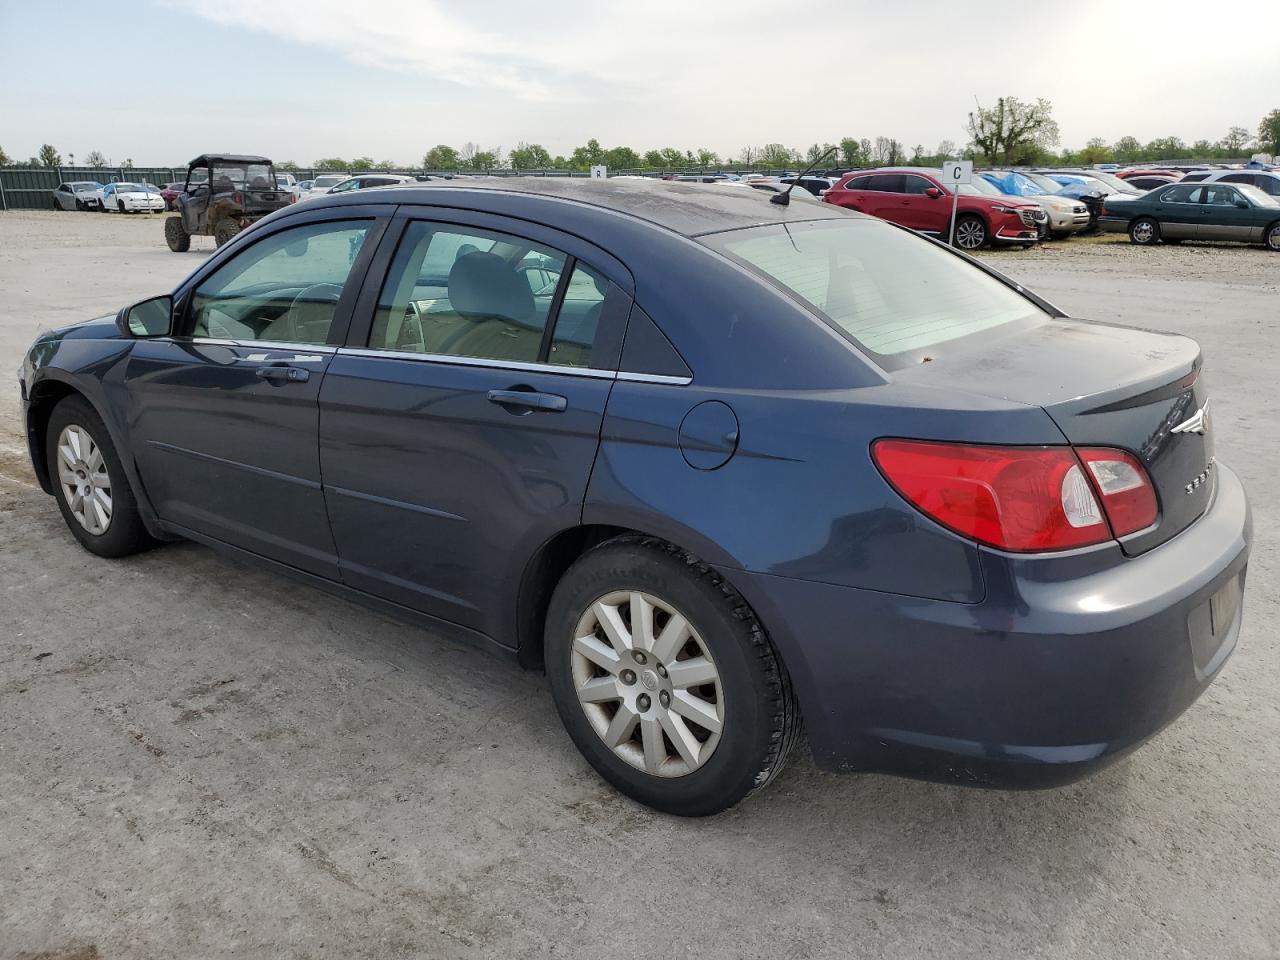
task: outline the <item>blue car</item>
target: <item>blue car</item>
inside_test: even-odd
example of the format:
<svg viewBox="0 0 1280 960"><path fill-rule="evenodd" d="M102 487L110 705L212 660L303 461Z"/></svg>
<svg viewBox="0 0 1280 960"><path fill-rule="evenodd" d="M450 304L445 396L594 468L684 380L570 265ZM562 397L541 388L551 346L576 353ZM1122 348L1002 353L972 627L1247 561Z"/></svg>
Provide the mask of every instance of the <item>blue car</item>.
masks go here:
<svg viewBox="0 0 1280 960"><path fill-rule="evenodd" d="M79 543L101 557L118 557L183 537L542 668L569 736L605 780L644 804L681 815L712 815L769 782L804 736L819 766L988 786L1041 787L1071 782L1124 755L1183 712L1218 674L1237 642L1251 533L1250 507L1237 476L1217 459L1200 347L1186 337L1074 320L979 262L908 230L830 205L773 202L767 194L652 181L536 179L409 184L321 198L270 214L217 251L173 292L37 338L19 375L33 469Z"/></svg>

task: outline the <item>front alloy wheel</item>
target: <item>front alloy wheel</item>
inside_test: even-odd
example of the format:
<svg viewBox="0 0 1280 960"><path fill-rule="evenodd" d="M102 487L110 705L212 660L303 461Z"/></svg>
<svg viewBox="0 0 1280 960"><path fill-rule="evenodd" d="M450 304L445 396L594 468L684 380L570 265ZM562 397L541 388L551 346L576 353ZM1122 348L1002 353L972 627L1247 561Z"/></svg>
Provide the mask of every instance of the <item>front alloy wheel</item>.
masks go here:
<svg viewBox="0 0 1280 960"><path fill-rule="evenodd" d="M965 250L977 250L985 245L987 237L985 224L978 217L961 217L957 222L955 229L955 245Z"/></svg>
<svg viewBox="0 0 1280 960"><path fill-rule="evenodd" d="M96 536L105 535L111 523L113 504L111 493L111 481L103 454L90 433L84 427L73 423L63 428L57 442L58 478L70 513L85 531Z"/></svg>
<svg viewBox="0 0 1280 960"><path fill-rule="evenodd" d="M573 643L571 671L577 696L592 728L614 754L632 766L658 777L681 777L703 766L715 751L725 722L723 692L716 664L705 644L683 614L656 596L633 590L610 593L591 604L578 622Z"/></svg>

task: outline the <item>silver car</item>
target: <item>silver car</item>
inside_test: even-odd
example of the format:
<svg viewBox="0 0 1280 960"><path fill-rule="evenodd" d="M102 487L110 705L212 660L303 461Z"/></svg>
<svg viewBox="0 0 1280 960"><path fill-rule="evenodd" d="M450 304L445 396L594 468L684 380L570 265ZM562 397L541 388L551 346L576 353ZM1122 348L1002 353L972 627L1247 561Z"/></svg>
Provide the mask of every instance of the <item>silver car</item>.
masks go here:
<svg viewBox="0 0 1280 960"><path fill-rule="evenodd" d="M53 192L53 210L96 210L101 208L103 184L92 181L75 181L61 183Z"/></svg>

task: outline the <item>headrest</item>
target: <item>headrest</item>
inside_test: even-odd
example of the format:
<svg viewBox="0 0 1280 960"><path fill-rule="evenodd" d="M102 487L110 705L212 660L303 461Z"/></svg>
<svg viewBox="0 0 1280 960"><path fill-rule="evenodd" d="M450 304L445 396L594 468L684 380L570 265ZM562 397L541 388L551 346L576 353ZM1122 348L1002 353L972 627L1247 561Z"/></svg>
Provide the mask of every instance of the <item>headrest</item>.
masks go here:
<svg viewBox="0 0 1280 960"><path fill-rule="evenodd" d="M462 316L477 319L492 317L519 320L528 318L534 311L534 299L529 284L518 272L499 256L485 252L472 252L458 259L451 268L448 280L448 296L453 309Z"/></svg>

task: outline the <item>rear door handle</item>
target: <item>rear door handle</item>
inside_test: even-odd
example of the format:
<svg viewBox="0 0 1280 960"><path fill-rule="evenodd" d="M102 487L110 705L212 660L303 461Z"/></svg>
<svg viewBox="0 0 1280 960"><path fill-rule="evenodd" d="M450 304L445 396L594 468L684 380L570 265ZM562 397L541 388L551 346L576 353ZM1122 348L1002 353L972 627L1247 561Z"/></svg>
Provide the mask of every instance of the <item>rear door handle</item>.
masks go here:
<svg viewBox="0 0 1280 960"><path fill-rule="evenodd" d="M512 389L508 390L490 390L487 394L488 400L506 408L522 409L526 412L538 411L547 412L563 412L567 407L567 398L558 395L527 390Z"/></svg>
<svg viewBox="0 0 1280 960"><path fill-rule="evenodd" d="M310 371L304 368L285 365L269 365L256 368L256 375L260 378L268 381L281 383L290 382L307 382L310 377Z"/></svg>

